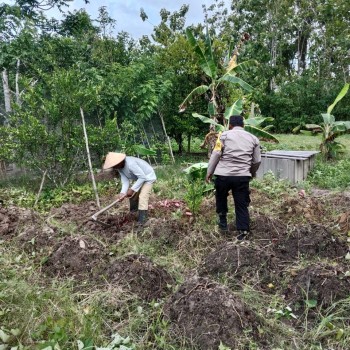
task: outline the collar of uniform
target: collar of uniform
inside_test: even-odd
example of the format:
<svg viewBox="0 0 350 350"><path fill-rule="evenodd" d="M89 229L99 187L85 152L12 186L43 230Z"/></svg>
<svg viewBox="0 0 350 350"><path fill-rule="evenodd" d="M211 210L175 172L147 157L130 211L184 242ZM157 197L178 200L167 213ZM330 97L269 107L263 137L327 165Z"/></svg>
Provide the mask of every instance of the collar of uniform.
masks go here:
<svg viewBox="0 0 350 350"><path fill-rule="evenodd" d="M244 130L244 128L239 126L234 126L236 127L232 127L234 128L230 130Z"/></svg>

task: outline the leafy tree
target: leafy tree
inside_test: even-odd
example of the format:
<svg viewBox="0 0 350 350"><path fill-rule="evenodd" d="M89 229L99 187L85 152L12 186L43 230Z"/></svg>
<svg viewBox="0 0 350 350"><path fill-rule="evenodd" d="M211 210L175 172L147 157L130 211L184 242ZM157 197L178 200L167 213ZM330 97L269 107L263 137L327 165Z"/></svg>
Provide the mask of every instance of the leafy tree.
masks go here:
<svg viewBox="0 0 350 350"><path fill-rule="evenodd" d="M242 99L238 99L232 106L226 108L225 103L229 103L231 95L225 101L221 92L225 85L235 84L248 91L252 91L252 87L242 79L237 76L239 72L243 71L256 62L248 61L238 64L237 59L240 47L245 41L249 39L249 35L245 33L242 37L240 42L233 52L229 49L227 63L222 66L216 57L212 46L212 42L207 28L207 31L203 50L195 38L191 30L187 30L188 39L197 54L201 68L209 79L208 84L196 87L185 99L180 106L180 111L184 111L194 98L201 95L206 94L208 101L208 110L209 118L194 112L193 116L198 118L204 122L210 124L210 130L213 131L215 126L222 130L227 126L227 121L232 114L237 114L242 112ZM247 126L252 133L262 136L268 139L277 140L271 134L266 131L259 128L259 126L264 120L258 123L251 118L246 120ZM209 142L209 156L213 146L213 142ZM218 136L212 132L212 140Z"/></svg>

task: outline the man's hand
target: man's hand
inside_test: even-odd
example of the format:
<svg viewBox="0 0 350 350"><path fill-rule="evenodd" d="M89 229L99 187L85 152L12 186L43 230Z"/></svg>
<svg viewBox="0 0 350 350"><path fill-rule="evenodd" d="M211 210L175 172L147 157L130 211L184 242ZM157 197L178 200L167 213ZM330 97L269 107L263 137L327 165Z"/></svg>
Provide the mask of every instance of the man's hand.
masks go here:
<svg viewBox="0 0 350 350"><path fill-rule="evenodd" d="M135 191L131 189L128 189L127 194L126 192L126 197L130 198L134 195Z"/></svg>
<svg viewBox="0 0 350 350"><path fill-rule="evenodd" d="M206 183L210 184L208 183L210 183L212 178L212 174L207 174L206 179L205 178Z"/></svg>
<svg viewBox="0 0 350 350"><path fill-rule="evenodd" d="M125 193L121 193L117 196L117 200L122 201L126 198L127 195Z"/></svg>

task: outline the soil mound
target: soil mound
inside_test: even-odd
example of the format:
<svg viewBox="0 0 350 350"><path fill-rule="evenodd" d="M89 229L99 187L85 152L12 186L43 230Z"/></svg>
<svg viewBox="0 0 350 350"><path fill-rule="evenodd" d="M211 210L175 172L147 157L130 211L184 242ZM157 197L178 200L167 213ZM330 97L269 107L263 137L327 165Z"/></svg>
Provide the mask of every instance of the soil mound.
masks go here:
<svg viewBox="0 0 350 350"><path fill-rule="evenodd" d="M175 247L183 236L188 232L190 228L188 223L185 223L180 220L174 219L154 218L150 218L146 224L146 228L143 232L141 236L142 239L157 239L157 242L162 244L169 245Z"/></svg>
<svg viewBox="0 0 350 350"><path fill-rule="evenodd" d="M293 221L297 220L298 222L302 218L308 222L320 222L320 219L325 218L327 213L327 209L325 207L324 201L318 198L310 197L305 197L303 198L288 198L282 205L282 209L283 215L287 221L289 218Z"/></svg>
<svg viewBox="0 0 350 350"><path fill-rule="evenodd" d="M59 208L52 210L51 216L63 222L74 223L80 228L84 228L94 233L102 236L108 240L113 242L118 241L123 237L123 232L119 232L122 228L127 230L131 227L123 227L131 224L136 220L134 216L130 214L126 203L122 203L120 207L111 208L109 211L100 215L98 219L106 223L109 226L105 226L92 220L91 216L95 214L99 209L95 202L91 201L80 204L66 204Z"/></svg>
<svg viewBox="0 0 350 350"><path fill-rule="evenodd" d="M0 239L8 239L14 237L22 227L35 223L38 223L40 220L39 216L34 212L28 209L25 209L16 207L0 208Z"/></svg>
<svg viewBox="0 0 350 350"><path fill-rule="evenodd" d="M281 236L285 235L288 229L286 224L279 220L271 218L265 215L261 215L253 216L251 224L251 230L254 236L254 239L261 240L272 240Z"/></svg>
<svg viewBox="0 0 350 350"><path fill-rule="evenodd" d="M348 250L347 243L332 235L332 234L325 226L314 224L300 227L295 227L295 231L286 237L281 237L275 245L275 249L276 255L285 260L295 259L301 256L316 257L331 258L329 259L341 258L345 256Z"/></svg>
<svg viewBox="0 0 350 350"><path fill-rule="evenodd" d="M167 294L168 294L174 281L167 271L156 265L148 258L141 255L132 254L121 259L116 260L110 265L105 274L106 280L110 283L119 283L128 288L131 292L136 294L142 299L148 301L161 298Z"/></svg>
<svg viewBox="0 0 350 350"><path fill-rule="evenodd" d="M295 305L300 305L301 311L305 308L307 300L313 300L317 302L317 308L325 308L330 306L335 301L347 298L349 297L350 285L350 278L345 276L345 272L339 267L313 264L304 269L297 271L288 284L288 288L284 293L287 300Z"/></svg>
<svg viewBox="0 0 350 350"><path fill-rule="evenodd" d="M66 276L73 277L80 280L96 276L100 269L104 267L106 263L106 254L103 246L89 237L82 236L80 237L66 237L60 242L55 245L52 252L43 266L43 270L48 276L55 277L62 277Z"/></svg>
<svg viewBox="0 0 350 350"><path fill-rule="evenodd" d="M34 226L27 228L16 238L18 242L22 249L28 253L33 254L39 252L46 252L57 243L57 232L52 228L46 225L44 227L37 225L39 226Z"/></svg>
<svg viewBox="0 0 350 350"><path fill-rule="evenodd" d="M257 247L237 244L230 242L226 242L220 246L213 252L207 256L199 269L199 274L203 276L209 274L213 276L221 274L224 274L236 282L237 279L244 283L254 284L254 285L258 284L266 288L269 283L275 282L278 275L276 272L278 268L277 261L271 252L266 249Z"/></svg>
<svg viewBox="0 0 350 350"><path fill-rule="evenodd" d="M221 342L230 348L235 349L242 345L241 340L243 335L248 333L250 338L255 340L259 340L258 333L258 327L259 323L256 316L239 298L235 296L225 287L206 278L192 278L184 283L174 295L169 299L164 308L165 317L171 322L171 327L174 332L191 340L201 349L217 350Z"/></svg>

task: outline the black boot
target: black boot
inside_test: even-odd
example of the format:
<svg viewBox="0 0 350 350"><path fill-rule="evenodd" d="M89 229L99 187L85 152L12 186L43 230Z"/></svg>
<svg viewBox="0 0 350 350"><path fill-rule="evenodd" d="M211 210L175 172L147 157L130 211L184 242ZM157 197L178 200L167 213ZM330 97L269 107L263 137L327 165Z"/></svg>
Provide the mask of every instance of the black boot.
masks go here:
<svg viewBox="0 0 350 350"><path fill-rule="evenodd" d="M218 221L218 226L220 231L227 232L228 230L227 219L227 215L225 214L219 214L218 217L219 218Z"/></svg>
<svg viewBox="0 0 350 350"><path fill-rule="evenodd" d="M250 233L248 230L238 230L237 240L241 241L247 239Z"/></svg>
<svg viewBox="0 0 350 350"><path fill-rule="evenodd" d="M148 218L148 210L139 210L138 223L140 225L144 225Z"/></svg>
<svg viewBox="0 0 350 350"><path fill-rule="evenodd" d="M138 198L131 197L129 200L129 204L130 212L133 213L137 212L138 210Z"/></svg>

